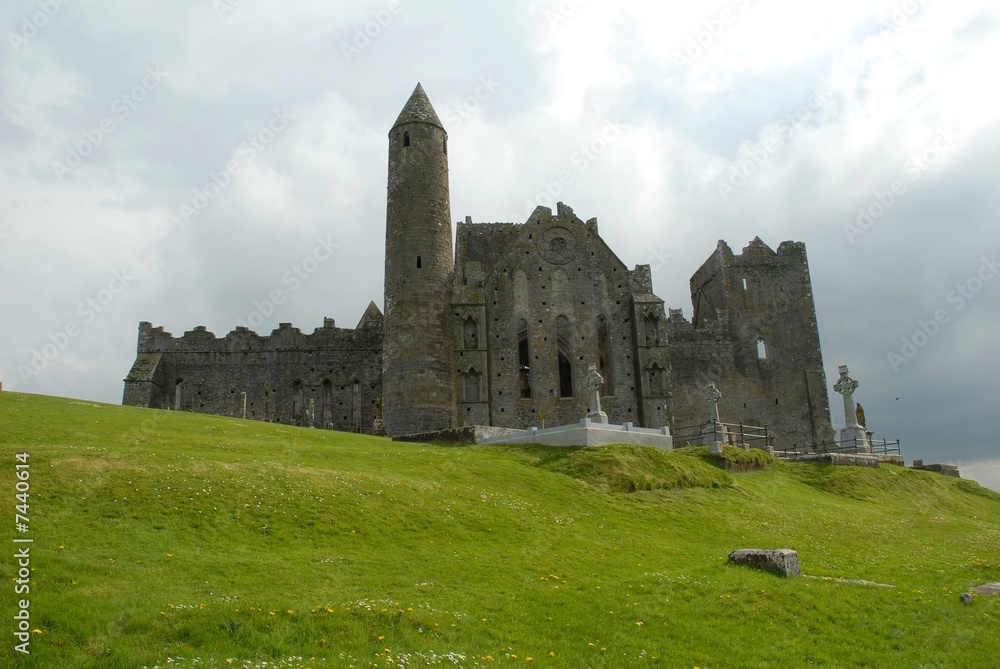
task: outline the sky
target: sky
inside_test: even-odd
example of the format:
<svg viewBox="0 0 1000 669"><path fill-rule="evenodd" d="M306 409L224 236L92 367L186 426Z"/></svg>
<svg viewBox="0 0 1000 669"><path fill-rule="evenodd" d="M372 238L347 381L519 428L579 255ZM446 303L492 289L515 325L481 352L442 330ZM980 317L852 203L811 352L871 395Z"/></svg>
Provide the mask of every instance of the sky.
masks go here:
<svg viewBox="0 0 1000 669"><path fill-rule="evenodd" d="M141 320L179 335L201 324L220 336L245 323L264 335L286 321L309 333L331 316L340 327L354 327L370 301L382 304L387 133L417 82L421 82L448 131L452 221L523 222L535 205L564 201L583 219L598 218L602 236L628 266L650 264L656 294L690 318L689 278L724 238L737 253L757 235L775 250L784 239L806 242L834 426L843 426L842 402L832 390L839 364L848 364L875 438L900 439L905 458L960 465L963 475L1000 490L1000 448L992 426L1000 395L997 331L1000 311L1000 195L995 174L1000 148L1000 8L986 1L850 0L834 3L749 0L691 3L624 0L416 1L345 2L238 0L8 0L0 9L0 309L0 379L3 389L120 403Z"/></svg>

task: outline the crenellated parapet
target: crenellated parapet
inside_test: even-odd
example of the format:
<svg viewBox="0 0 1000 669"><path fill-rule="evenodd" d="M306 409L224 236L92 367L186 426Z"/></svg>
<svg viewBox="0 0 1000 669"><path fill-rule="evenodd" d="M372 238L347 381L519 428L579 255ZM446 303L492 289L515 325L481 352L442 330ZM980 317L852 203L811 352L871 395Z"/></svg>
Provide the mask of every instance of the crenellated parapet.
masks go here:
<svg viewBox="0 0 1000 669"><path fill-rule="evenodd" d="M223 337L219 337L204 326L197 326L177 338L161 326L157 327L146 321L139 323L138 354L173 353L224 353L239 352L252 353L323 349L349 349L368 348L381 349L381 318L370 318L356 329L336 328L333 319L326 319L324 326L314 329L312 333L306 334L290 323L282 323L268 335L261 335L244 326L238 326Z"/></svg>

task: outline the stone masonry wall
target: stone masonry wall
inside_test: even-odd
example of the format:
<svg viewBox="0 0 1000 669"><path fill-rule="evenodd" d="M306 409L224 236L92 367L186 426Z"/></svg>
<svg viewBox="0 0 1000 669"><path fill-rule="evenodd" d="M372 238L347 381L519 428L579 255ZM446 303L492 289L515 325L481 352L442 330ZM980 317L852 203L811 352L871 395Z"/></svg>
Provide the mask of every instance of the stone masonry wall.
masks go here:
<svg viewBox="0 0 1000 669"><path fill-rule="evenodd" d="M146 322L140 324L138 358L125 382L124 404L238 417L243 415L242 393L246 393L246 418L335 429L371 431L375 419L381 390L382 318L371 318L364 327L354 330L338 329L331 319L309 336L285 323L269 336L261 336L245 328L238 328L221 339L201 326L178 338ZM308 413L311 399L314 413Z"/></svg>
<svg viewBox="0 0 1000 669"><path fill-rule="evenodd" d="M588 363L606 364L602 408L613 422L642 423L641 391L636 375L632 292L629 271L598 236L596 221L582 222L568 206L560 204L556 214L540 206L524 225L516 226L510 243L500 256L486 259L494 269L482 278L483 288L468 285L470 276L481 269L480 258L458 257L458 293L470 296L460 309L453 309L454 318L466 319L471 305L481 299L486 344L470 354L486 359L482 365L490 425L506 427L550 426L578 421L589 410L587 394L583 386ZM465 240L464 249L474 249L475 224L459 225L459 237ZM528 369L523 371L518 337L524 327L526 332ZM497 229L486 228L483 235L496 235ZM524 396L522 386L526 381L531 396ZM560 372L560 351L567 363Z"/></svg>

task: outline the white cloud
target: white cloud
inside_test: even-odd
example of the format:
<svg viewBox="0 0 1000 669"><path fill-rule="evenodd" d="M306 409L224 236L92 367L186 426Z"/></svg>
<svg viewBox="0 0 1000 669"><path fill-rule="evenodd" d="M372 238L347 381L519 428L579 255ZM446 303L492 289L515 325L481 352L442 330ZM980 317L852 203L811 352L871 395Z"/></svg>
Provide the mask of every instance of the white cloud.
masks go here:
<svg viewBox="0 0 1000 669"><path fill-rule="evenodd" d="M976 481L981 485L995 491L1000 492L1000 459L960 463L960 473L963 478L971 479Z"/></svg>

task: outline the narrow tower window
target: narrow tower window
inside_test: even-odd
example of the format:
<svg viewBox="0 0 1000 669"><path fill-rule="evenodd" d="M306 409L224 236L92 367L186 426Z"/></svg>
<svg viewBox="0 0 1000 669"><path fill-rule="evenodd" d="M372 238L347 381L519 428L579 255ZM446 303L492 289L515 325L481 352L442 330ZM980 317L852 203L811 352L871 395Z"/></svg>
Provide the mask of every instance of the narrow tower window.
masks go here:
<svg viewBox="0 0 1000 669"><path fill-rule="evenodd" d="M603 394L610 395L614 393L614 389L613 374L611 362L610 345L607 320L602 314L598 320L598 370L604 379L603 390Z"/></svg>
<svg viewBox="0 0 1000 669"><path fill-rule="evenodd" d="M528 337L528 328L525 320L521 320L519 326L517 337L519 380L519 389L521 398L531 398L530 371L530 355Z"/></svg>
<svg viewBox="0 0 1000 669"><path fill-rule="evenodd" d="M409 147L410 145L410 136L408 131L404 131L403 138L403 146L405 147Z"/></svg>
<svg viewBox="0 0 1000 669"><path fill-rule="evenodd" d="M742 287L744 291L746 291L748 287L747 279L744 277L742 280Z"/></svg>
<svg viewBox="0 0 1000 669"><path fill-rule="evenodd" d="M559 382L559 397L573 397L572 368L571 362L572 358L572 353L570 345L570 331L568 318L560 315L556 321L556 335Z"/></svg>
<svg viewBox="0 0 1000 669"><path fill-rule="evenodd" d="M767 359L767 354L766 345L763 338L759 338L757 342L757 356L759 360Z"/></svg>
<svg viewBox="0 0 1000 669"><path fill-rule="evenodd" d="M417 256L416 261L416 268L421 268L422 266L421 256Z"/></svg>

